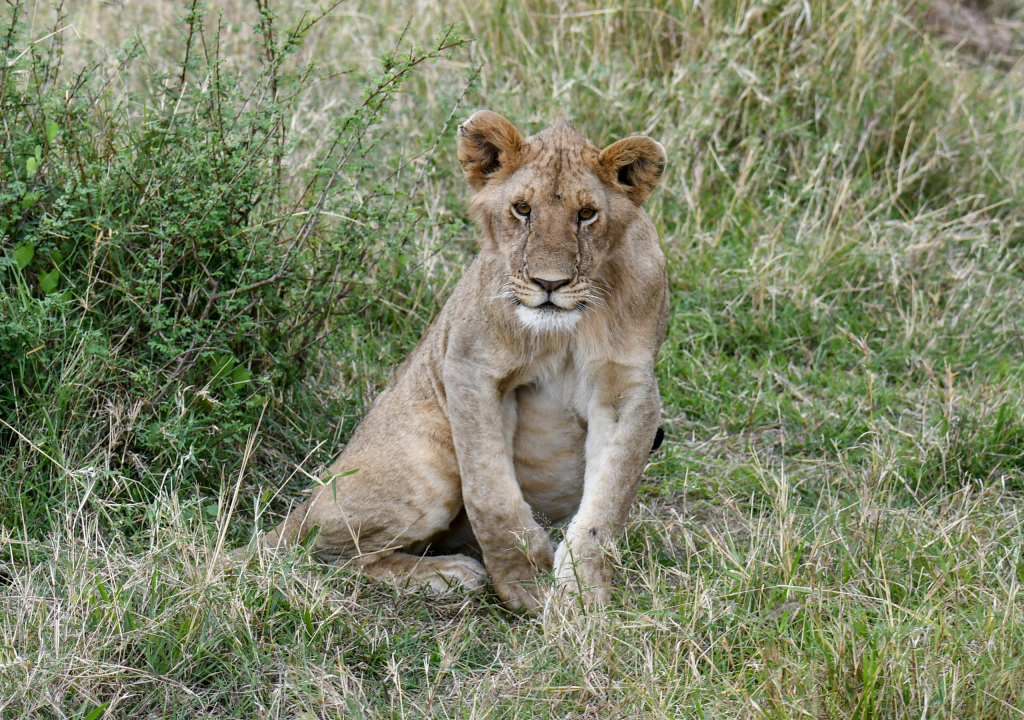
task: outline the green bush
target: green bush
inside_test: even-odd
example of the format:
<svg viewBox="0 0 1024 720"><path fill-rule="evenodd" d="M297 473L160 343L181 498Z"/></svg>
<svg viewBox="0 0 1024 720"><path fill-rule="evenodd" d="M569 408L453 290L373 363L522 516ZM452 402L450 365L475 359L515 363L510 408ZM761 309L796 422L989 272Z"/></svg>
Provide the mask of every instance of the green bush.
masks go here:
<svg viewBox="0 0 1024 720"><path fill-rule="evenodd" d="M59 498L91 496L131 523L133 503L146 502L161 485L218 487L237 468L246 438L258 421L282 442L287 434L281 414L311 391L305 382L329 333L344 333L406 267L409 240L426 216L407 199L415 187L379 146L388 105L416 66L440 57L460 42L449 30L430 50L394 51L362 83L362 93L332 116L314 148L291 136L289 122L318 73L288 60L322 16L305 16L293 27L282 27L264 3L255 30L261 64L247 76L224 69L220 31L194 4L181 21L184 55L176 72L151 77L143 90L127 91L97 66L68 75L60 32L43 44L29 39L21 3L3 11L0 107L4 128L0 166L0 463L0 524L39 533L51 527L46 517ZM121 49L119 73L145 54L137 40ZM302 168L289 161L302 152Z"/></svg>

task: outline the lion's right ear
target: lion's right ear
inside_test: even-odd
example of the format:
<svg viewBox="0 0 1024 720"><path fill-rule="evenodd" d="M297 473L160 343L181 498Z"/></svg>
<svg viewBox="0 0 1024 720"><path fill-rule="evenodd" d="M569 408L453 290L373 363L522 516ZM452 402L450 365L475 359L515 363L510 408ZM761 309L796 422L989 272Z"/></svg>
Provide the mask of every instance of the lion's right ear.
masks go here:
<svg viewBox="0 0 1024 720"><path fill-rule="evenodd" d="M509 121L499 114L486 110L480 110L475 113L458 128L458 157L468 183L474 190L479 190L491 179L506 177L518 167L520 155L525 143L521 134Z"/></svg>

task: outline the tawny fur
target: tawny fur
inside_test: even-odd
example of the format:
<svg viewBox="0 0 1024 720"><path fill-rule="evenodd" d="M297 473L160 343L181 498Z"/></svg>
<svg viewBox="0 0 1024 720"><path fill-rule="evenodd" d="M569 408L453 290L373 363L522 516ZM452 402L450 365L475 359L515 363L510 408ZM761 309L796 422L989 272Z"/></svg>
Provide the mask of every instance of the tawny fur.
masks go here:
<svg viewBox="0 0 1024 720"><path fill-rule="evenodd" d="M534 575L554 568L560 598L580 591L589 602L608 599L610 575L609 553L622 530L658 425L661 404L653 366L666 331L669 298L665 265L656 230L640 206L662 178L665 150L650 138L627 138L601 151L564 122L526 139L502 116L481 110L460 127L458 155L474 195L470 209L480 229L480 252L431 326L375 403L311 497L261 541L268 548L287 546L319 526L314 548L323 557L351 560L370 576L419 583L479 586L488 572L498 594L509 608L537 609L543 597ZM572 516L563 541L555 551L544 527ZM580 218L582 208L597 211L587 222Z"/></svg>

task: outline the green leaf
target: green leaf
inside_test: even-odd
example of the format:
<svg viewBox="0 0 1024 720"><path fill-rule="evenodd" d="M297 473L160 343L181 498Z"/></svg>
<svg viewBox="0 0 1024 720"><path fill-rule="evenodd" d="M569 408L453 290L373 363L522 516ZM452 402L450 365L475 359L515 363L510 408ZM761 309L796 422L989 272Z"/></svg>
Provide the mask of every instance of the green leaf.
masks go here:
<svg viewBox="0 0 1024 720"><path fill-rule="evenodd" d="M56 265L61 265L64 261L64 257L63 253L59 250L54 250L51 254L51 258Z"/></svg>
<svg viewBox="0 0 1024 720"><path fill-rule="evenodd" d="M223 355L214 355L212 359L212 368L211 366L212 377L210 381L211 384L230 372L234 366L233 357L228 353Z"/></svg>
<svg viewBox="0 0 1024 720"><path fill-rule="evenodd" d="M239 365L231 374L232 379L235 384L246 384L252 376L252 372Z"/></svg>
<svg viewBox="0 0 1024 720"><path fill-rule="evenodd" d="M41 162L42 147L39 145L34 146L34 157L37 163Z"/></svg>
<svg viewBox="0 0 1024 720"><path fill-rule="evenodd" d="M18 266L19 270L24 270L32 260L34 256L34 246L29 243L23 243L16 248L13 254L13 258Z"/></svg>
<svg viewBox="0 0 1024 720"><path fill-rule="evenodd" d="M46 134L47 143L52 143L56 137L59 131L58 125L54 122L51 121L47 123L45 128Z"/></svg>
<svg viewBox="0 0 1024 720"><path fill-rule="evenodd" d="M29 192L23 197L22 201L22 205L23 209L27 209L33 205L41 196L40 193L34 192Z"/></svg>
<svg viewBox="0 0 1024 720"><path fill-rule="evenodd" d="M38 160L34 157L29 157L26 161L26 168L27 172L31 174L35 173L38 165Z"/></svg>
<svg viewBox="0 0 1024 720"><path fill-rule="evenodd" d="M38 279L40 288L42 289L44 293L49 294L56 290L58 286L60 277L60 271L55 268L51 272L44 274L40 274Z"/></svg>
<svg viewBox="0 0 1024 720"><path fill-rule="evenodd" d="M97 720L102 714L107 707L108 707L109 703L104 703L97 707L83 717L83 720Z"/></svg>

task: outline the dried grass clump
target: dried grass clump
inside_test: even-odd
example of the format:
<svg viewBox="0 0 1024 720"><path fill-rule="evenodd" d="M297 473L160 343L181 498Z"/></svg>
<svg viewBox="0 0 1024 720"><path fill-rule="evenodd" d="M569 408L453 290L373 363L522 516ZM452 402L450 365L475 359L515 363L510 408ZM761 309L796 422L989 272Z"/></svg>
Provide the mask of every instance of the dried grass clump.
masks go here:
<svg viewBox="0 0 1024 720"><path fill-rule="evenodd" d="M935 0L927 4L925 12L925 25L942 40L959 49L963 49L996 64L1012 67L1024 54L1024 22L1021 18L1020 8L1001 8L994 4L988 7L985 3Z"/></svg>

